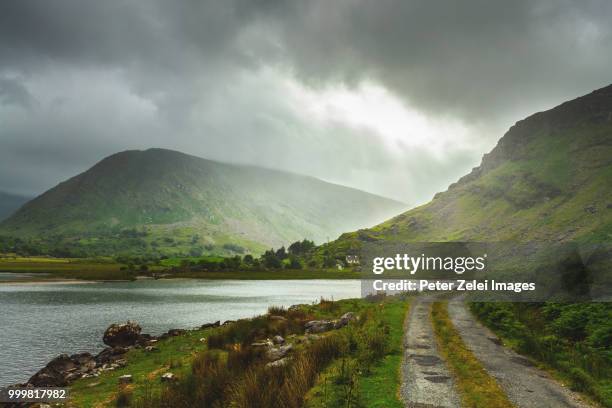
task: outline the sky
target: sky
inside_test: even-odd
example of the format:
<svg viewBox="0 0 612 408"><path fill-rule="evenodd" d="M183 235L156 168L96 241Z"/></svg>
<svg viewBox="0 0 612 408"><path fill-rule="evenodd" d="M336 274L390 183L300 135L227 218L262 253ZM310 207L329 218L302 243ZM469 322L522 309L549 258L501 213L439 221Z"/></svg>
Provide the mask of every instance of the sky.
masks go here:
<svg viewBox="0 0 612 408"><path fill-rule="evenodd" d="M605 0L527 0L505 1L477 0L314 0L294 1L272 0L104 0L23 0L0 2L0 191L34 196L87 169L106 156L122 150L162 147L220 161L257 165L309 175L401 200L412 206L426 202L476 165L511 125L529 115L612 83L612 2Z"/></svg>

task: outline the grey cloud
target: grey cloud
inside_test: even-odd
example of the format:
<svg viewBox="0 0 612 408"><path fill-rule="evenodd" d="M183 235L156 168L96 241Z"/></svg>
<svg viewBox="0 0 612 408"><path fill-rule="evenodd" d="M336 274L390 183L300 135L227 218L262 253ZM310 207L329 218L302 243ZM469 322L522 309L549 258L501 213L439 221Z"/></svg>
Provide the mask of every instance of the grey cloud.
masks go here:
<svg viewBox="0 0 612 408"><path fill-rule="evenodd" d="M220 160L262 165L304 173L419 204L470 169L511 123L525 115L607 84L612 60L612 3L602 0L432 1L379 0L298 1L260 0L195 1L131 0L127 1L25 0L0 2L0 189L29 194L41 191L86 168L107 154L128 148L167 147ZM276 77L259 78L267 70L281 72L314 89L340 85L350 87L367 81L384 86L411 108L425 113L433 121L458 120L473 132L466 146L452 146L435 153L421 147L389 149L369 130L352 128L340 123L321 128L287 104L291 101L274 82Z"/></svg>
<svg viewBox="0 0 612 408"><path fill-rule="evenodd" d="M519 104L542 108L561 99L606 85L610 80L609 67L612 60L612 3L604 1L587 1L583 2L540 0L497 1L473 0L459 2L418 0L345 1L333 2L315 0L287 9L285 18L273 20L280 26L287 45L286 50L299 73L315 84L331 79L344 79L352 83L357 78L374 77L405 98L411 103L435 113L448 113L480 121L494 120L526 110L515 106Z"/></svg>
<svg viewBox="0 0 612 408"><path fill-rule="evenodd" d="M21 82L16 79L0 78L0 103L5 104L13 104L25 108L29 108L35 106L36 102L25 86Z"/></svg>

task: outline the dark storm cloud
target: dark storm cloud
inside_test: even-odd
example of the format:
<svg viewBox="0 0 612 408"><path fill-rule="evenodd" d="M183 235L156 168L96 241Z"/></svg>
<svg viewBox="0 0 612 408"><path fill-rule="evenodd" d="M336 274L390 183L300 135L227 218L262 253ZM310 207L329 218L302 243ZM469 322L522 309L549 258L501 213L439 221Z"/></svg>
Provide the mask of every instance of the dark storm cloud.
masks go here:
<svg viewBox="0 0 612 408"><path fill-rule="evenodd" d="M611 26L612 3L606 1L524 0L510 1L340 0L282 1L278 0L176 1L128 1L24 0L0 2L0 189L23 193L37 193L84 169L106 155L128 148L166 147L221 160L252 163L296 171L414 202L422 202L473 166L509 125L523 116L609 83L612 58ZM446 129L465 129L441 143L423 138L420 144L410 143L411 128L389 141L389 129L330 118L317 119L301 111L318 104L307 95L337 88L359 91L365 82L386 89L412 112L421 112L434 126L430 138L443 138Z"/></svg>
<svg viewBox="0 0 612 408"><path fill-rule="evenodd" d="M295 67L307 80L324 82L332 78L354 81L366 76L373 77L418 106L436 112L445 111L479 120L490 115L503 116L517 104L531 99L553 101L605 85L610 81L610 63L612 59L612 3L605 1L524 0L508 1L473 0L459 2L420 0L341 1L333 2L315 0L285 9L285 18L275 20L280 26Z"/></svg>
<svg viewBox="0 0 612 408"><path fill-rule="evenodd" d="M12 79L0 78L0 104L14 104L25 108L29 108L35 103L34 99L23 85L17 79Z"/></svg>

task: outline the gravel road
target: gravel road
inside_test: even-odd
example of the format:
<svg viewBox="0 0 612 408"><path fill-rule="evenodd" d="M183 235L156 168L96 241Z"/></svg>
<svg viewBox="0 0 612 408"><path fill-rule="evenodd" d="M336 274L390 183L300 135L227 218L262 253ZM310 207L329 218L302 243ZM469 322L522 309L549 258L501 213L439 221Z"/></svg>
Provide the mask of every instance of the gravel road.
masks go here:
<svg viewBox="0 0 612 408"><path fill-rule="evenodd" d="M408 408L451 408L460 407L459 399L455 391L452 377L438 352L430 318L430 313L432 298L419 295L412 303L406 325L407 329L404 341L404 360L402 366L402 384L400 392L403 401Z"/></svg>
<svg viewBox="0 0 612 408"><path fill-rule="evenodd" d="M498 338L489 330L478 322L458 297L449 302L449 315L467 347L473 352L489 373L499 382L511 401L519 408L561 408L565 407L580 408L589 408L594 407L582 401L577 395L554 380L545 372L535 367L529 360L502 346Z"/></svg>

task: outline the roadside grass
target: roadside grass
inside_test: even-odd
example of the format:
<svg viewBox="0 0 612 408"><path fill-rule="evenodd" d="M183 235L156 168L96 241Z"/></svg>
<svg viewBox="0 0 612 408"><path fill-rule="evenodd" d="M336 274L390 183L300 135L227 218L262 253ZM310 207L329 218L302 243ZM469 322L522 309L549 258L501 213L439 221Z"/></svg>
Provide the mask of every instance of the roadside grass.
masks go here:
<svg viewBox="0 0 612 408"><path fill-rule="evenodd" d="M316 384L308 393L305 406L309 408L321 408L341 406L348 407L396 408L404 407L399 398L399 390L401 378L400 374L402 357L403 326L410 302L405 299L397 297L390 297L374 306L374 313L379 314L378 319L383 322L387 333L384 355L380 356L368 356L367 350L363 348L364 341L359 338L354 350L349 349L347 353L333 362L319 377ZM367 348L376 348L375 343Z"/></svg>
<svg viewBox="0 0 612 408"><path fill-rule="evenodd" d="M482 365L473 354L465 345L450 319L447 308L447 301L443 302L434 302L432 309L431 316L440 352L448 364L455 377L455 381L464 406L472 408L510 408L514 407L496 380L490 376Z"/></svg>
<svg viewBox="0 0 612 408"><path fill-rule="evenodd" d="M612 328L610 324L612 317L612 306L607 303L487 303L470 303L470 308L482 323L493 331L510 348L533 359L544 369L575 391L582 392L606 407L612 407Z"/></svg>

